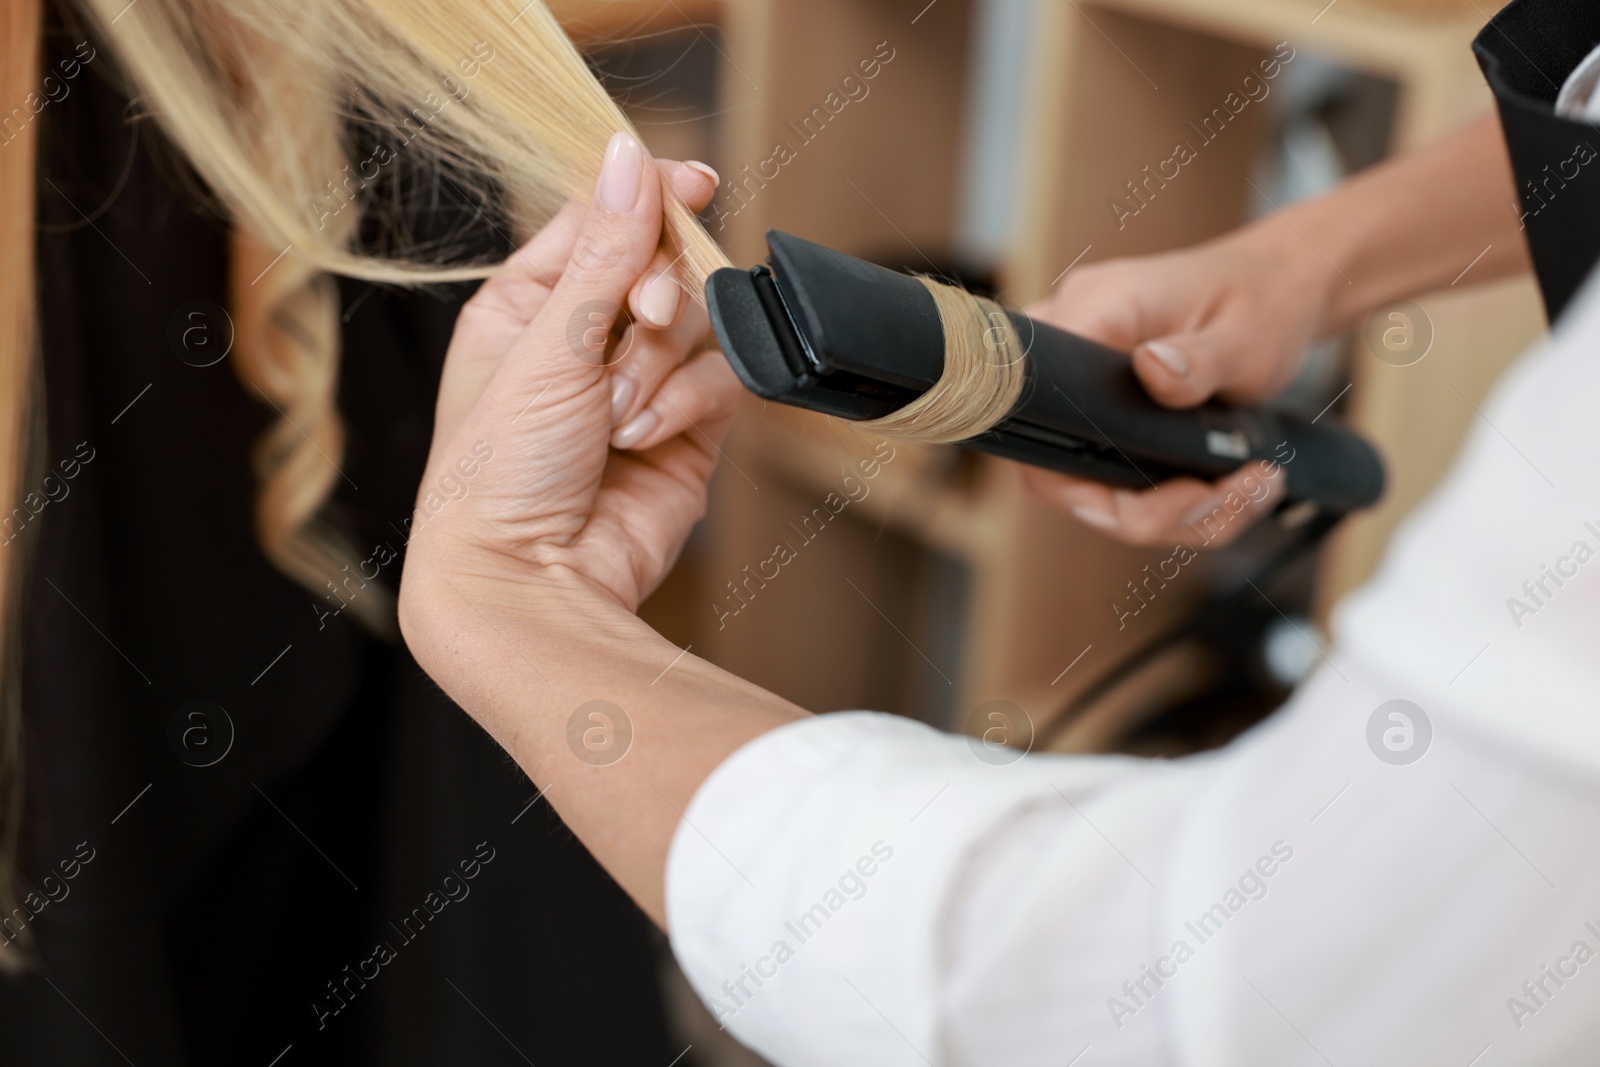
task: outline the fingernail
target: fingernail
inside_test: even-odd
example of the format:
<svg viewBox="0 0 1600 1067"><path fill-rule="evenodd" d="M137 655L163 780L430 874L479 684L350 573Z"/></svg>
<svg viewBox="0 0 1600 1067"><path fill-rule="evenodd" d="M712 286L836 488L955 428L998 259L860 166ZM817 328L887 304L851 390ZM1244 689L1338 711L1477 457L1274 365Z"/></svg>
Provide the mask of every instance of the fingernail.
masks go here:
<svg viewBox="0 0 1600 1067"><path fill-rule="evenodd" d="M717 171L705 163L698 161L691 160L686 162L685 165L694 170L707 176L712 182L714 186L720 185L720 177Z"/></svg>
<svg viewBox="0 0 1600 1067"><path fill-rule="evenodd" d="M613 425L617 423L628 410L637 392L637 384L629 375L617 373L613 375L611 398L611 414Z"/></svg>
<svg viewBox="0 0 1600 1067"><path fill-rule="evenodd" d="M670 326L675 318L680 302L680 287L670 273L661 273L647 280L641 289L639 302L641 314L648 322L660 327Z"/></svg>
<svg viewBox="0 0 1600 1067"><path fill-rule="evenodd" d="M1119 522L1115 517L1103 511L1087 506L1080 505L1072 509L1073 514L1086 524L1108 530L1118 528Z"/></svg>
<svg viewBox="0 0 1600 1067"><path fill-rule="evenodd" d="M1147 341L1144 347L1175 375L1182 376L1189 372L1189 362L1182 352L1170 344L1162 341Z"/></svg>
<svg viewBox="0 0 1600 1067"><path fill-rule="evenodd" d="M1192 526L1204 519L1212 516L1218 509L1222 508L1222 499L1213 496L1195 507L1180 520L1183 525Z"/></svg>
<svg viewBox="0 0 1600 1067"><path fill-rule="evenodd" d="M618 449L627 449L648 437L656 429L660 422L660 417L652 410L647 409L615 432L612 438L612 446Z"/></svg>
<svg viewBox="0 0 1600 1067"><path fill-rule="evenodd" d="M606 209L614 213L626 213L632 209L637 201L642 181L643 154L641 145L630 133L620 131L613 136L608 144L603 165L596 188L596 200Z"/></svg>

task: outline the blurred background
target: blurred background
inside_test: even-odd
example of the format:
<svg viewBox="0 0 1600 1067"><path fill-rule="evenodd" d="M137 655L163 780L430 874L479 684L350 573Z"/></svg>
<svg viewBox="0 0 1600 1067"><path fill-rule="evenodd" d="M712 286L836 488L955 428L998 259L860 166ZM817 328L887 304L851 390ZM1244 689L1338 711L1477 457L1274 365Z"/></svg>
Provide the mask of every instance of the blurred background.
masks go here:
<svg viewBox="0 0 1600 1067"><path fill-rule="evenodd" d="M1192 244L1326 188L1352 173L1433 138L1491 106L1468 44L1494 7L1458 0L555 0L555 10L658 156L706 160L724 179L705 222L741 267L765 257L764 231L775 227L894 267L945 275L1020 308L1084 263ZM1386 349L1363 330L1316 348L1280 404L1311 417L1325 411L1365 432L1387 456L1390 489L1384 503L1314 545L1270 522L1165 581L1148 581L1173 550L1123 547L1029 497L1010 464L950 447L885 446L847 424L749 399L725 447L710 514L644 615L677 644L813 710L882 709L1026 749L1177 755L1220 745L1270 712L1320 659L1329 607L1370 572L1393 526L1439 478L1497 373L1544 325L1531 280L1470 289L1471 277L1398 310L1402 332ZM756 1063L724 1040L680 983L679 1010L695 1044L684 1064ZM1177 145L1193 154L1173 170Z"/></svg>

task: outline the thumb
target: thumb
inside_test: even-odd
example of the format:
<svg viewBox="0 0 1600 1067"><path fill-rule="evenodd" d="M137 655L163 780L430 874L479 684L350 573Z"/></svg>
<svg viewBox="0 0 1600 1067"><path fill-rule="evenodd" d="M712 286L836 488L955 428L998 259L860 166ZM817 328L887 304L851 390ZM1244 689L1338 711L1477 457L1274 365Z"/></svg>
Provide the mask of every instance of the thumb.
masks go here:
<svg viewBox="0 0 1600 1067"><path fill-rule="evenodd" d="M1223 340L1214 330L1169 335L1140 342L1131 353L1135 373L1152 397L1166 407L1187 408L1201 404L1217 392L1223 381L1225 348Z"/></svg>
<svg viewBox="0 0 1600 1067"><path fill-rule="evenodd" d="M584 215L564 271L528 334L542 339L537 360L542 366L525 368L531 373L556 375L589 385L599 380L611 356L607 346L612 336L627 324L627 294L651 261L660 241L662 218L660 173L632 133L618 132L609 141L592 202Z"/></svg>

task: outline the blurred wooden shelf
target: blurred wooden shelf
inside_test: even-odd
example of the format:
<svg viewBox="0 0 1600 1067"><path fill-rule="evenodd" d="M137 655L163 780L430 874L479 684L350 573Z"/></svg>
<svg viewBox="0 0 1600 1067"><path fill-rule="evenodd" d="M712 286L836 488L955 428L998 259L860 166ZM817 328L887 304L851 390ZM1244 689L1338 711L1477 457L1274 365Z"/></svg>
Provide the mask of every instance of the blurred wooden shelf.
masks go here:
<svg viewBox="0 0 1600 1067"><path fill-rule="evenodd" d="M901 445L870 488L770 582L749 577L790 529L840 487L841 468L872 454L876 442L849 425L750 400L730 435L709 518L670 593L686 603L675 637L717 663L812 708L875 707L914 713L955 729L984 700L1014 700L1041 724L1126 655L1190 612L1212 583L1214 560L1191 565L1132 623L1120 625L1112 605L1166 553L1117 545L1028 495L1015 468L987 457ZM1179 247L1231 229L1247 217L1253 172L1269 132L1263 107L1242 112L1195 166L1121 232L1105 206L1144 165L1160 158L1278 44L1392 81L1398 87L1391 151L1417 146L1490 105L1468 45L1482 17L1464 0L1094 0L1035 0L1030 9L1031 55L1012 239L998 267L1007 299L1018 305L1044 292L1070 263ZM558 0L553 6L580 41L600 48L626 34L699 34L717 52L717 89L703 141L724 181L707 226L739 264L764 257L764 230L779 227L860 255L929 263L956 246L976 2L959 0ZM1325 552L1320 584L1324 604L1367 574L1392 526L1435 482L1474 414L1450 386L1477 401L1497 372L1543 324L1531 283L1419 300L1435 322L1435 352L1414 368L1391 368L1352 346L1346 416L1388 452L1392 487L1384 507L1347 525ZM1133 698L1082 723L1065 743L1092 747L1115 735L1119 719L1141 714Z"/></svg>
<svg viewBox="0 0 1600 1067"><path fill-rule="evenodd" d="M726 5L725 0L546 0L547 5L569 35L582 47L601 41L622 41L681 27L688 28L699 24L714 25L723 17Z"/></svg>
<svg viewBox="0 0 1600 1067"><path fill-rule="evenodd" d="M893 460L885 464L857 514L878 529L890 529L910 534L937 551L961 558L977 555L1004 535L1004 517L983 506L981 483L952 484L953 467L966 458L953 450L895 442ZM853 467L861 457L871 455L879 439L855 431L850 425L774 405L757 414L762 402L751 399L749 416L740 420L739 455L752 457L762 468L819 497L840 488L842 470Z"/></svg>
<svg viewBox="0 0 1600 1067"><path fill-rule="evenodd" d="M1036 4L1028 148L1020 169L1019 201L1027 206L1007 263L1007 291L1019 303L1043 293L1068 263L1087 250L1082 262L1179 246L1221 233L1243 221L1252 191L1245 183L1266 133L1259 116L1244 112L1206 152L1209 170L1177 182L1121 233L1112 228L1103 203L1151 160L1165 158L1175 140L1189 138L1188 122L1224 97L1279 40L1305 53L1393 81L1398 89L1391 152L1420 146L1493 105L1469 46L1484 18L1471 4L1388 4L1339 0L1325 6L1310 0L1097 0L1094 4ZM1320 583L1321 614L1371 572L1396 524L1438 481L1475 414L1450 386L1454 382L1475 404L1510 360L1543 330L1542 308L1531 280L1419 299L1435 330L1434 351L1414 367L1396 368L1380 362L1353 336L1347 354L1352 391L1345 409L1347 420L1374 440L1387 458L1390 488L1382 505L1345 523L1326 550Z"/></svg>

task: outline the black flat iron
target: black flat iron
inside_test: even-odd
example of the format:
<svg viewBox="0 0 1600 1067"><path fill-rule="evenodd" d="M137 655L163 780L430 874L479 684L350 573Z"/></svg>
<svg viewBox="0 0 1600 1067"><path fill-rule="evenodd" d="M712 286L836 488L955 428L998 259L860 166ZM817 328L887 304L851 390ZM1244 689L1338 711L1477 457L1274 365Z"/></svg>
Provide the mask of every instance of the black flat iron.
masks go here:
<svg viewBox="0 0 1600 1067"><path fill-rule="evenodd" d="M1374 504L1384 489L1384 467L1372 446L1349 430L1264 410L1231 408L1212 403L1186 410L1164 409L1146 394L1125 354L1008 311L1024 354L1025 383L1020 402L1008 418L984 434L958 443L963 447L1121 487L1145 487L1182 474L1212 481L1255 459L1278 462L1288 480L1285 504L1306 518L1318 513L1325 519ZM723 351L746 388L763 398L855 421L881 417L916 399L941 377L946 343L932 296L917 279L773 229L767 235L770 262L746 271L730 268L715 271L705 285L710 317Z"/></svg>

